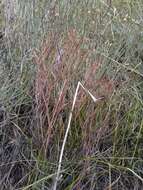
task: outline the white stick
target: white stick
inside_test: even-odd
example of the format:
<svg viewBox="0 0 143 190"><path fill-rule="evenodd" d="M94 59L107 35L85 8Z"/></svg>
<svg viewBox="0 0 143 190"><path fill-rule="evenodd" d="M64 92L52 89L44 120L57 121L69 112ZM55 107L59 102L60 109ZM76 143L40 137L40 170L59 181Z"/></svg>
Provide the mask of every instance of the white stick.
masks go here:
<svg viewBox="0 0 143 190"><path fill-rule="evenodd" d="M56 178L54 183L53 190L56 190L57 189L57 185L60 178L60 174L62 161L64 150L68 135L70 128L72 118L73 112L74 109L77 96L78 95L79 87L82 87L86 93L88 93L94 102L99 101L97 100L103 99L103 97L96 99L98 98L94 98L96 97L92 95L90 91L85 88L81 83L80 80L77 85L76 91L74 97L71 111L70 112L68 123L66 131L63 142L60 154L58 166Z"/></svg>

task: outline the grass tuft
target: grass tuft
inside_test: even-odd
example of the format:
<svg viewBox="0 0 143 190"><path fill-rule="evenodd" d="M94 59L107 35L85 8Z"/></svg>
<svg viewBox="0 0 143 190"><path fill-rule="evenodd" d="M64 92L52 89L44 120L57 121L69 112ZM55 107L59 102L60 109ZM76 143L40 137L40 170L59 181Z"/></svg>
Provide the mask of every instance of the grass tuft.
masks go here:
<svg viewBox="0 0 143 190"><path fill-rule="evenodd" d="M143 38L142 22L143 14L143 2L131 0L122 1L118 0L102 1L95 0L81 1L59 1L43 0L35 1L5 0L0 3L1 10L0 15L0 163L0 184L1 190L20 189L44 190L48 189L67 190L87 189L92 190L113 189L143 189L143 153L142 149L143 141L142 135L143 131L143 60L142 46ZM102 101L96 103L102 97Z"/></svg>

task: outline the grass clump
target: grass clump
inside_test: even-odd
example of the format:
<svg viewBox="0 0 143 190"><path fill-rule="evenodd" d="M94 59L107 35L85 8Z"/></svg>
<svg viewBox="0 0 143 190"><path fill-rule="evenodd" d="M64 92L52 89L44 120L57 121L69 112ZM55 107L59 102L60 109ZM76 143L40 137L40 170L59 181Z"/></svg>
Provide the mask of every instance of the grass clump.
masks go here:
<svg viewBox="0 0 143 190"><path fill-rule="evenodd" d="M142 171L143 163L142 157L143 109L143 80L142 27L142 11L143 5L142 1L100 1L96 0L71 2L63 0L59 2L53 1L2 1L0 5L3 9L0 14L0 84L0 186L2 190L9 189L44 189L66 190L87 189L93 190L112 189L143 189L143 175ZM104 99L93 104L94 97ZM64 136L69 122L68 136ZM76 91L80 84L81 88Z"/></svg>

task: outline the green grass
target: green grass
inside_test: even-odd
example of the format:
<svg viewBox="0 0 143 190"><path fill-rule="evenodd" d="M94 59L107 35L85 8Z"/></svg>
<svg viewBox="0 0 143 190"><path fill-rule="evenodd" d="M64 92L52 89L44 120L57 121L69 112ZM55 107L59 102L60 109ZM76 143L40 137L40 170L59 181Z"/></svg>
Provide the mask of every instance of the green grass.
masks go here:
<svg viewBox="0 0 143 190"><path fill-rule="evenodd" d="M143 121L142 117L143 113L143 31L142 27L143 9L143 0L116 0L106 1L101 0L69 1L65 0L57 1L44 0L34 1L29 0L25 1L16 0L15 10L6 8L6 1L0 2L0 126L0 184L1 190L18 189L41 190L52 189L54 184L60 155L76 88L79 80L96 98L104 96L103 100L95 104L87 93L80 89L77 96L67 140L65 144L61 166L61 176L56 190L73 190L80 189L98 190L143 189Z"/></svg>

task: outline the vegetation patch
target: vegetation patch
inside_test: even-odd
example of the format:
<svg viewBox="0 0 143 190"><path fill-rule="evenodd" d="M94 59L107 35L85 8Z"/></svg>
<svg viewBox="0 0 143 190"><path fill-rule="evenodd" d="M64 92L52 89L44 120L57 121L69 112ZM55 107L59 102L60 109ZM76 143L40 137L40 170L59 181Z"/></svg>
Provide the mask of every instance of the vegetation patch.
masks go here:
<svg viewBox="0 0 143 190"><path fill-rule="evenodd" d="M98 0L76 1L30 1L10 0L0 2L0 128L0 184L1 190L28 190L79 190L98 190L143 189L143 149L143 121L142 117L143 111L143 38L142 22L143 14L143 1L126 0L122 1L118 0L102 1Z"/></svg>

